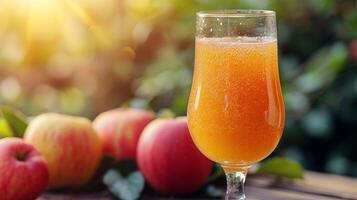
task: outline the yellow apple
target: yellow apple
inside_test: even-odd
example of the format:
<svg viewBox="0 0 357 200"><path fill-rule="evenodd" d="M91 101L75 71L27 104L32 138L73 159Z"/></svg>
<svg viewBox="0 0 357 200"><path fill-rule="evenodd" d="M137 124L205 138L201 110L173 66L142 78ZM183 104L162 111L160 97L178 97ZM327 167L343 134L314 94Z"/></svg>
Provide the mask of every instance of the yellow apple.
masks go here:
<svg viewBox="0 0 357 200"><path fill-rule="evenodd" d="M24 139L28 143L33 145L44 157L47 162L49 170L49 188L77 188L86 184L91 178L95 172L100 162L102 155L102 147L98 136L94 129L92 128L91 123L88 119L84 118L51 113L36 116L30 123L25 133Z"/></svg>

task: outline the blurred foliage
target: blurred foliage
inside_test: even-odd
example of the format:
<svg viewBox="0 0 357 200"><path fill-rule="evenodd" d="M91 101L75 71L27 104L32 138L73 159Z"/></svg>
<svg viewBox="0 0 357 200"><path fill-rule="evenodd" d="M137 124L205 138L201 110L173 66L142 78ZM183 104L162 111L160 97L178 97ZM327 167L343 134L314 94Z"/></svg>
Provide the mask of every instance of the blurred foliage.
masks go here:
<svg viewBox="0 0 357 200"><path fill-rule="evenodd" d="M125 178L116 170L110 169L105 175L103 179L103 181L107 186L109 191L119 199L126 200L134 200L139 199L140 195L144 188L145 182L144 178L140 172L136 171L130 174L126 177Z"/></svg>
<svg viewBox="0 0 357 200"><path fill-rule="evenodd" d="M357 0L221 0L105 0L101 1L51 0L0 0L0 41L2 45L0 52L0 104L15 106L27 114L34 115L43 112L52 111L93 117L103 111L123 104L136 107L149 108L158 111L168 107L178 115L185 115L192 76L194 49L195 12L202 10L231 9L271 9L277 11L281 80L283 86L287 118L284 136L276 153L297 160L309 169L357 176L357 4ZM9 129L4 120L0 118L0 126Z"/></svg>

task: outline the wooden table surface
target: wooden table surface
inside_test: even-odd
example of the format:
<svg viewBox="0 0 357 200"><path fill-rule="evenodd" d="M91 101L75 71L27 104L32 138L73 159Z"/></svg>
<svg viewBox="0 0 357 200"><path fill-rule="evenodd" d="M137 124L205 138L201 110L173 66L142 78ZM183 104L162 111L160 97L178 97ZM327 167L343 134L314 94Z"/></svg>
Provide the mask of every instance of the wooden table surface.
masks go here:
<svg viewBox="0 0 357 200"><path fill-rule="evenodd" d="M275 182L270 177L262 176L253 176L249 177L246 186L246 194L249 200L324 200L331 200L344 199L357 200L357 179L335 175L331 175L313 172L305 172L305 179L291 182ZM106 192L98 192L100 193L86 194L57 194L45 193L36 200L112 200L114 199ZM144 196L140 199L147 200L174 199L174 198L155 196ZM180 200L184 198L176 198Z"/></svg>

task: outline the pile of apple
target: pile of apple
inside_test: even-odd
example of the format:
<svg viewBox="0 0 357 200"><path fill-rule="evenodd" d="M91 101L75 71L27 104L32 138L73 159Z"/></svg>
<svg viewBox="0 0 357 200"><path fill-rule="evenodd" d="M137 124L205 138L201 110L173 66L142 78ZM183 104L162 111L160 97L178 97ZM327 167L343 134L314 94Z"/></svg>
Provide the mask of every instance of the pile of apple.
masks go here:
<svg viewBox="0 0 357 200"><path fill-rule="evenodd" d="M15 138L0 139L0 200L28 200L35 199L46 189L73 188L79 188L88 183L97 170L103 155L109 155L118 160L135 159L139 168L145 179L153 189L162 194L171 195L192 193L200 188L209 175L213 164L199 152L193 143L189 133L186 118L182 117L171 119L166 118L156 119L154 113L136 109L117 109L102 113L92 122L85 118L50 113L37 116L30 122L23 139Z"/></svg>

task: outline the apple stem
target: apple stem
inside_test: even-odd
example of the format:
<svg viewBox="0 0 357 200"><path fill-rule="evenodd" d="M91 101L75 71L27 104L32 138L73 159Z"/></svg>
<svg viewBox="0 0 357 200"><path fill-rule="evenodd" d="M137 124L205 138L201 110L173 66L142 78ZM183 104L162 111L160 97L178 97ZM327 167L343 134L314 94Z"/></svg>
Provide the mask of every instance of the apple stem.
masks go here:
<svg viewBox="0 0 357 200"><path fill-rule="evenodd" d="M16 160L19 161L26 161L27 153L25 152L20 152L16 154Z"/></svg>

